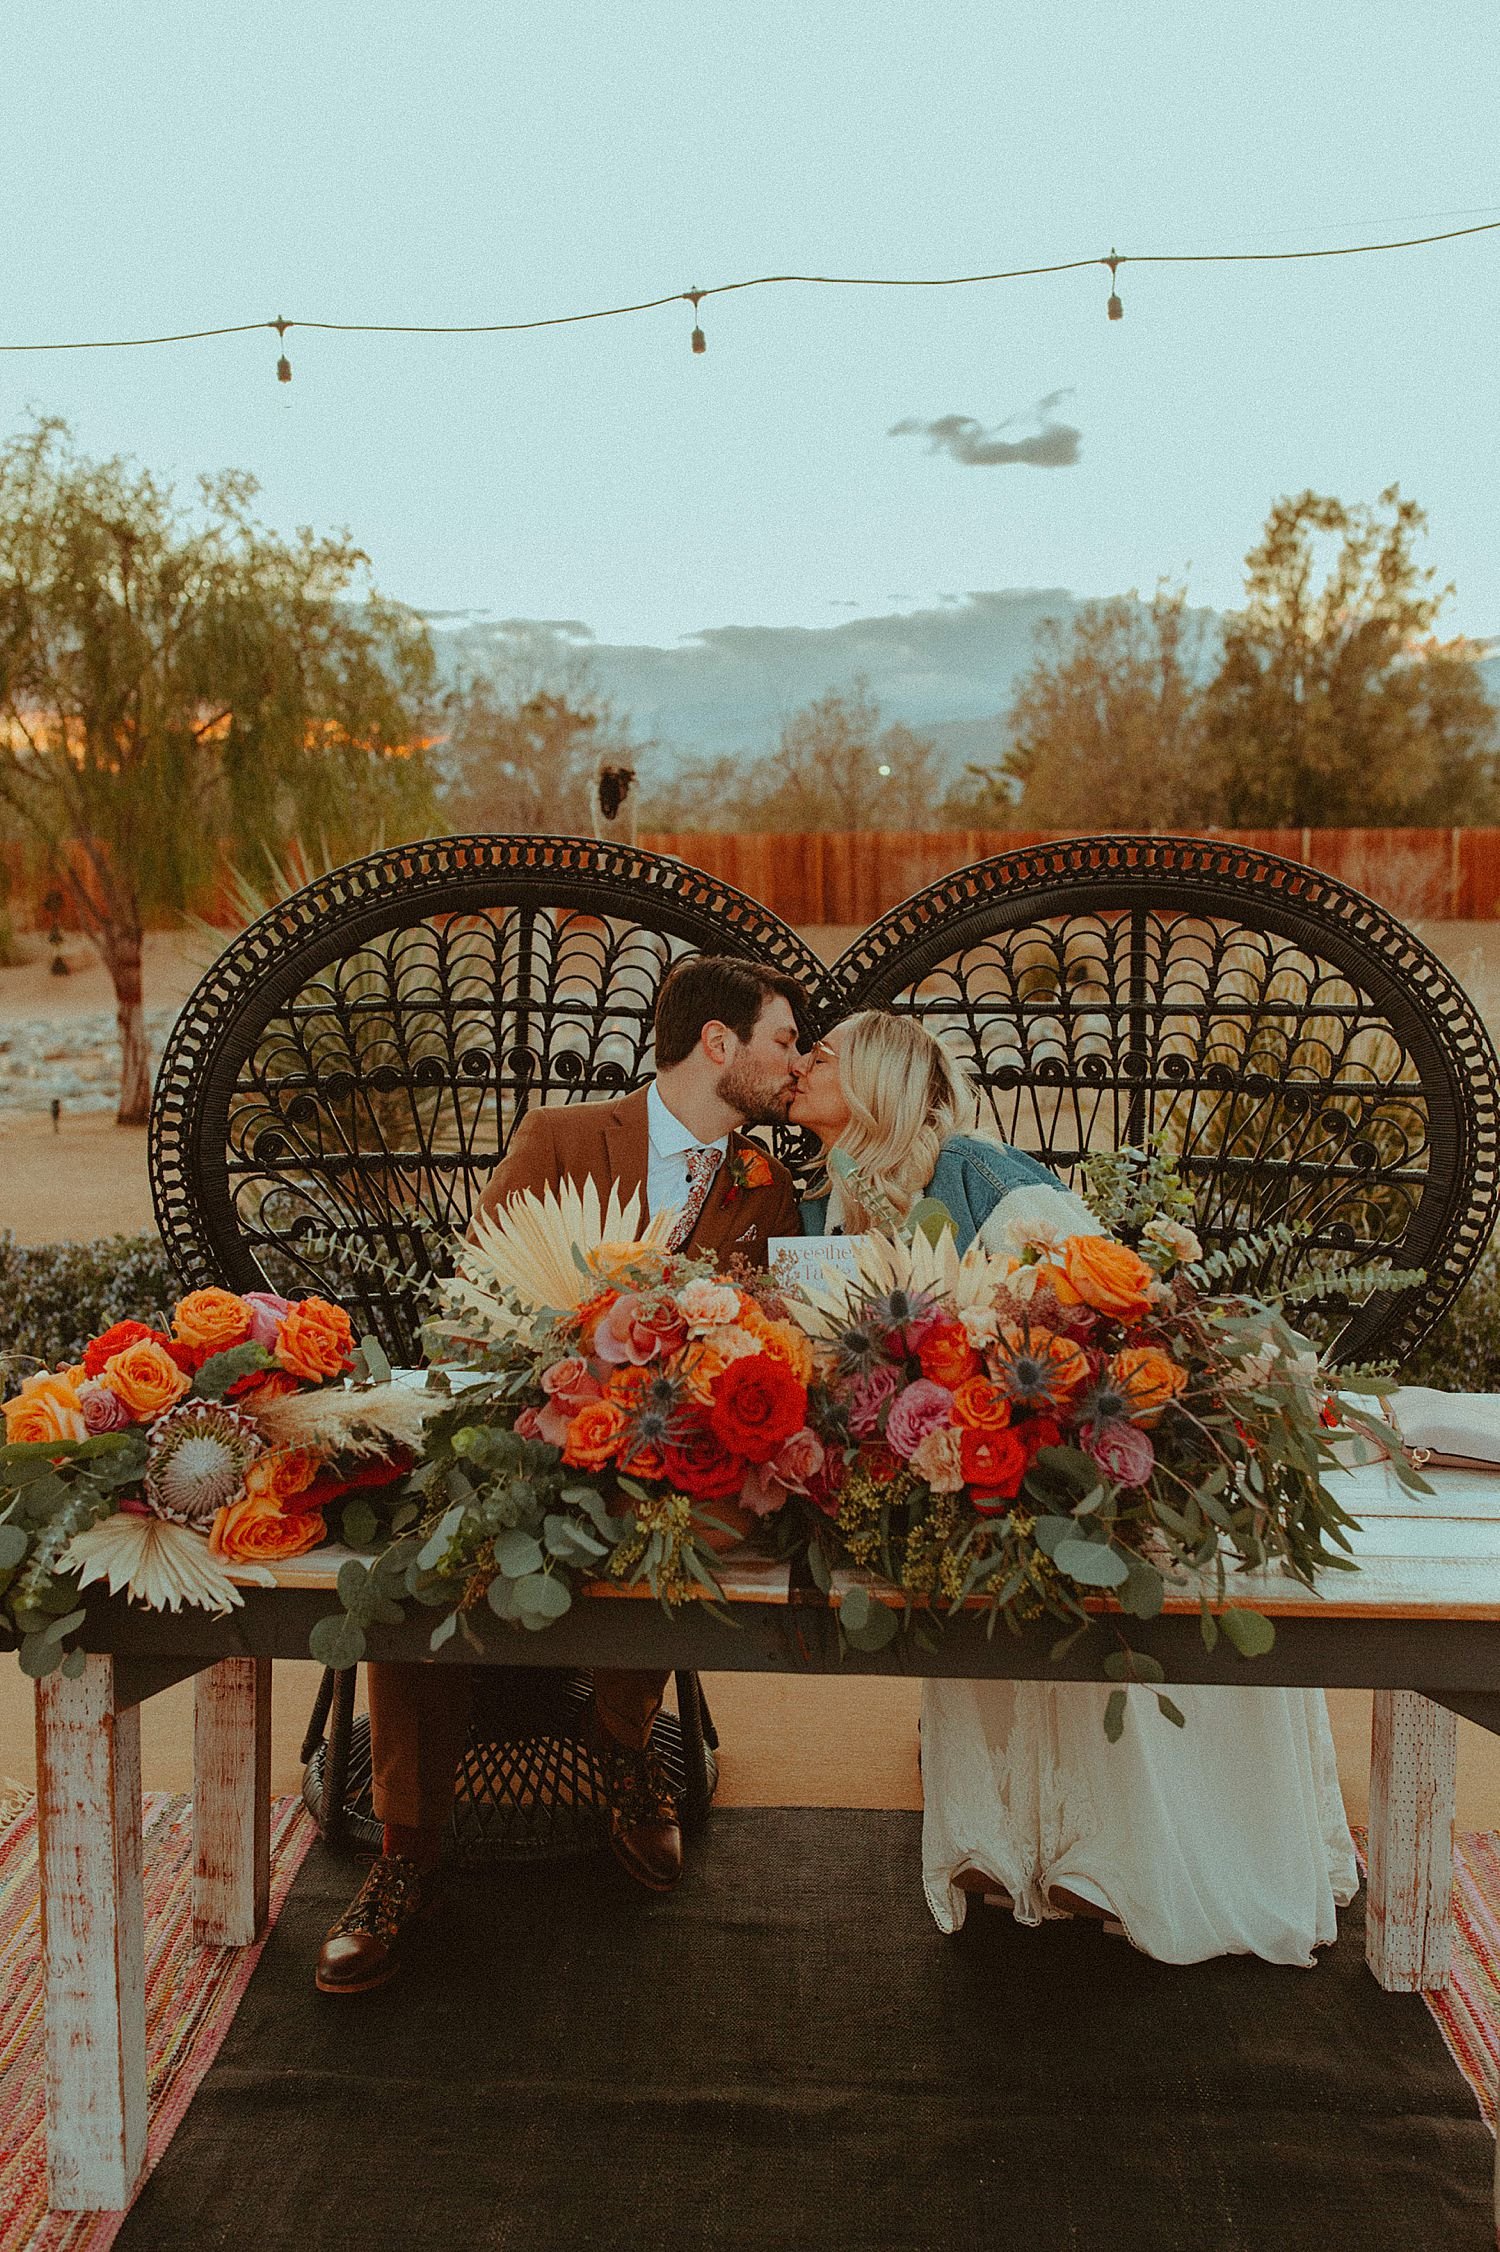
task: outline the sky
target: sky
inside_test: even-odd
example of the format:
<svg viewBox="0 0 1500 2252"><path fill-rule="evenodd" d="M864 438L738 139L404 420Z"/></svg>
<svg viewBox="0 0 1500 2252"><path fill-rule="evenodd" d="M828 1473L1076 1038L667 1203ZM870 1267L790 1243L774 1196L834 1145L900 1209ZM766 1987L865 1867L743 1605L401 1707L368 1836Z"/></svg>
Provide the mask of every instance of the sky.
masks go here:
<svg viewBox="0 0 1500 2252"><path fill-rule="evenodd" d="M1119 252L1292 249L1500 219L1496 108L1500 15L1492 0L1271 0L1237 11L1182 0L1040 9L952 0L575 0L575 5L339 0L12 2L6 14L9 225L0 342L126 336L271 318L430 323L537 318L772 272L949 275ZM270 523L351 528L384 590L427 610L580 622L603 641L663 644L721 625L818 628L1014 587L1108 594L1186 576L1195 602L1228 608L1271 500L1306 487L1369 501L1394 480L1430 512L1429 561L1458 586L1448 630L1499 634L1500 234L1386 256L1244 267L1122 267L1123 319L1107 321L1104 268L963 290L748 290L703 304L704 354L689 351L690 307L489 339L287 336L294 381L278 385L270 332L148 351L0 355L0 434L34 409L66 415L88 452L125 452L178 479L232 464L255 472Z"/></svg>

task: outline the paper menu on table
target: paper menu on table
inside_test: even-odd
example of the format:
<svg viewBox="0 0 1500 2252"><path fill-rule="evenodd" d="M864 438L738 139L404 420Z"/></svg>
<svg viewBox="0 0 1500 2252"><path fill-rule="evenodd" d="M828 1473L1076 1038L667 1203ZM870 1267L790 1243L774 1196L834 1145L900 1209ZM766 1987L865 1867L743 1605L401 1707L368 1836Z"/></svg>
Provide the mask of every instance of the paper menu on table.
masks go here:
<svg viewBox="0 0 1500 2252"><path fill-rule="evenodd" d="M857 1272L861 1235L818 1237L802 1236L769 1238L768 1264L773 1280L783 1288L828 1288L842 1278L853 1279Z"/></svg>

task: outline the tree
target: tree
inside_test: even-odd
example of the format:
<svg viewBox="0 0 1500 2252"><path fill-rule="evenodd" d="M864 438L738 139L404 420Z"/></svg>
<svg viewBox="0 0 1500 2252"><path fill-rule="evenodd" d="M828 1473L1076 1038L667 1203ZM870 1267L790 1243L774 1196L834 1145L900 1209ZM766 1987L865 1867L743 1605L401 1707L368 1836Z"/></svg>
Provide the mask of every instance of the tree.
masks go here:
<svg viewBox="0 0 1500 2252"><path fill-rule="evenodd" d="M793 831L908 830L929 825L945 781L936 744L900 722L883 725L880 708L861 678L845 691L830 690L793 713L783 724L777 746L767 755L726 756L690 765L651 792L650 810L652 827Z"/></svg>
<svg viewBox="0 0 1500 2252"><path fill-rule="evenodd" d="M1260 542L1246 558L1246 607L1226 622L1222 662L1205 698L1206 753L1220 820L1231 826L1447 825L1495 818L1495 720L1468 643L1437 640L1432 630L1451 591L1417 563L1414 550L1427 518L1392 485L1373 509L1308 492L1275 503Z"/></svg>
<svg viewBox="0 0 1500 2252"><path fill-rule="evenodd" d="M1045 620L1037 630L1037 657L1016 688L1004 725L1011 741L998 769L973 771L980 787L962 811L1031 828L1056 831L1163 830L1204 817L1202 774L1201 680L1206 622L1186 607L1186 589L1160 586L1148 604L1133 594L1084 605L1067 620Z"/></svg>
<svg viewBox="0 0 1500 2252"><path fill-rule="evenodd" d="M318 834L329 846L381 823L392 837L425 833L432 794L422 739L433 675L431 644L419 619L369 589L366 558L346 537L281 539L254 521L255 480L235 471L200 480L194 505L134 463L82 458L63 422L44 418L0 448L0 799L64 888L112 976L122 1054L120 1124L145 1122L151 1081L142 1010L141 939L148 914L181 908L226 853L279 848L293 835Z"/></svg>
<svg viewBox="0 0 1500 2252"><path fill-rule="evenodd" d="M559 672L554 661L537 661L523 649L500 669L468 673L449 698L444 761L448 776L447 814L457 828L497 834L593 834L596 778L603 767L633 769L650 746L633 740L630 726L595 689L583 664Z"/></svg>

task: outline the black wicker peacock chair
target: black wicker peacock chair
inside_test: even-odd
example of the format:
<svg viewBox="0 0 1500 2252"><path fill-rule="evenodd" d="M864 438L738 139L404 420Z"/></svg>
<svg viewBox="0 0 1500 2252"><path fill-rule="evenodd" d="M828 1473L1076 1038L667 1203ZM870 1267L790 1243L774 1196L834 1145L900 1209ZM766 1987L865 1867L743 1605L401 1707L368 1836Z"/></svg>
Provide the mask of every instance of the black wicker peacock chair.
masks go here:
<svg viewBox="0 0 1500 2252"><path fill-rule="evenodd" d="M1263 852L1212 840L1152 836L1078 839L1005 855L960 871L902 903L850 947L824 978L824 1019L872 1005L914 1012L970 1063L1001 1137L1037 1152L1074 1183L1087 1154L1159 1138L1173 1148L1197 1198L1199 1232L1210 1249L1282 1220L1308 1231L1281 1271L1318 1252L1424 1270L1424 1281L1398 1293L1354 1294L1319 1308L1324 1335L1339 1360L1404 1359L1452 1299L1490 1236L1500 1203L1500 1065L1481 1018L1448 969L1414 934L1370 900L1317 871Z"/></svg>
<svg viewBox="0 0 1500 2252"><path fill-rule="evenodd" d="M655 994L669 966L686 951L739 952L815 984L823 966L788 927L735 890L663 857L572 838L445 839L370 856L321 878L273 909L229 945L183 1009L163 1058L152 1115L151 1172L159 1228L181 1283L318 1291L343 1303L397 1364L418 1362L422 1306L411 1278L432 1274L529 1106L619 1094L649 1078ZM478 1709L456 1799L455 1828L463 1849L534 1858L596 1844L604 1832L599 1778L578 1733L588 1680L548 1669L504 1669L503 1715ZM328 1837L372 1842L367 1725L354 1719L354 1674L324 1677L305 1742L306 1794ZM660 1719L656 1745L684 1788L690 1820L705 1813L714 1786L713 1729L696 1676L677 1675L677 1715Z"/></svg>

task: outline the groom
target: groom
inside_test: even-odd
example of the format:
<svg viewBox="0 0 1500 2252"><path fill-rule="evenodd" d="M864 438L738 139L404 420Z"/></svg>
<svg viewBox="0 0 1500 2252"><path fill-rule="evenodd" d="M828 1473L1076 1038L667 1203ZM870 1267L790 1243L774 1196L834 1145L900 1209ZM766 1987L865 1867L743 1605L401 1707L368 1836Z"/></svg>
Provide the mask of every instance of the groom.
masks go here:
<svg viewBox="0 0 1500 2252"><path fill-rule="evenodd" d="M767 1238L799 1232L791 1175L739 1129L784 1121L792 1095L805 993L794 978L755 962L726 956L698 956L679 963L662 983L654 1018L656 1079L619 1100L544 1107L525 1114L477 1209L490 1213L518 1195L593 1178L604 1198L613 1184L623 1201L643 1193L647 1216L670 1207L679 1213L671 1244L723 1262L738 1253L756 1267L767 1264ZM433 1897L440 1847L470 1720L472 1669L454 1665L371 1664L367 1670L375 1810L383 1825L382 1849L355 1901L329 1932L319 1955L316 1984L323 1993L356 1993L384 1984L396 1973L404 1937ZM668 1677L666 1673L599 1669L585 1726L608 1787L612 1849L630 1876L653 1892L669 1890L682 1871L679 1811L649 1740Z"/></svg>

